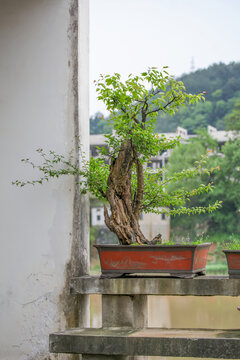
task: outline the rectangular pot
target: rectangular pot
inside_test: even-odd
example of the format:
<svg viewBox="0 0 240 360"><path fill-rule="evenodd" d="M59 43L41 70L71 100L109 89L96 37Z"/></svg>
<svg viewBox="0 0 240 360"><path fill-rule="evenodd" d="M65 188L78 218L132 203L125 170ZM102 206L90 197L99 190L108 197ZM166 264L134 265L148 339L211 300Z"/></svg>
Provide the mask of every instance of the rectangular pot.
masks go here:
<svg viewBox="0 0 240 360"><path fill-rule="evenodd" d="M136 273L168 273L174 276L189 276L204 275L209 247L211 246L210 242L205 244L195 245L162 245L150 246L146 245L142 246L105 245L94 245L98 251L101 265L102 275L113 276Z"/></svg>
<svg viewBox="0 0 240 360"><path fill-rule="evenodd" d="M240 278L240 250L223 250L223 251L225 254L227 260L228 266L229 279L230 278Z"/></svg>

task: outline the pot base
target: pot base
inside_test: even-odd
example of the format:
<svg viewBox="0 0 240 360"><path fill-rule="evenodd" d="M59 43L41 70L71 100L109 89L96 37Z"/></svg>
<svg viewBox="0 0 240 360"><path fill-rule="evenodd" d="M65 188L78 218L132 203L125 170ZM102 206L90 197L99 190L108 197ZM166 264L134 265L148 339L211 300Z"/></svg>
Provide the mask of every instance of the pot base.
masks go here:
<svg viewBox="0 0 240 360"><path fill-rule="evenodd" d="M131 277L144 276L148 276L152 275L152 277L156 277L169 278L167 277L176 278L182 278L191 279L200 276L206 276L206 272L204 271L199 272L195 273L173 273L175 272L169 273L156 273L158 272L152 273L145 272L139 273L136 272L132 273L116 273L106 272L102 271L100 278L118 278Z"/></svg>
<svg viewBox="0 0 240 360"><path fill-rule="evenodd" d="M240 279L240 274L236 275L233 275L229 274L229 279Z"/></svg>

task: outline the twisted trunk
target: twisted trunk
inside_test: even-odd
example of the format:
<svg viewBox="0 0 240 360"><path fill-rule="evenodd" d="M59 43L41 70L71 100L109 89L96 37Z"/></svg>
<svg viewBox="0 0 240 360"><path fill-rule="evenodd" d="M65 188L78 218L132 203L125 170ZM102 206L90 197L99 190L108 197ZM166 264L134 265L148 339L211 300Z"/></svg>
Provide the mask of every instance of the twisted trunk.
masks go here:
<svg viewBox="0 0 240 360"><path fill-rule="evenodd" d="M131 244L137 242L140 244L148 244L153 243L147 240L141 231L139 224L139 217L141 209L143 196L143 170L142 165L138 159L133 145L131 140L127 140L122 145L117 158L112 160L110 167L110 174L108 180L106 196L111 208L111 215L109 215L106 206L104 208L105 222L109 229L116 234L121 244L124 245ZM132 198L131 179L132 169L134 164L136 164L137 176L137 190L133 200Z"/></svg>

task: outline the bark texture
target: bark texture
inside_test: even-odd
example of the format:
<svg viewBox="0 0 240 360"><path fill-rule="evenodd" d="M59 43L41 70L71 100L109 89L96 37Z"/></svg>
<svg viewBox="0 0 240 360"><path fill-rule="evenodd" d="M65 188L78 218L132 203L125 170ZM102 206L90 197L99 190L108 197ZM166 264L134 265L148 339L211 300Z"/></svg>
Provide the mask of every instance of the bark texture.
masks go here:
<svg viewBox="0 0 240 360"><path fill-rule="evenodd" d="M116 159L112 159L110 167L110 174L108 180L106 197L110 205L111 213L109 216L106 206L104 208L105 222L109 229L116 234L121 244L125 245L137 242L141 245L144 244L152 244L154 243L146 239L141 230L139 224L139 217L142 205L144 180L143 173L143 168L137 156L137 154L131 140L128 140L123 143ZM132 193L131 180L132 171L134 164L136 165L137 177L137 189L134 195ZM154 239L155 242L160 239Z"/></svg>

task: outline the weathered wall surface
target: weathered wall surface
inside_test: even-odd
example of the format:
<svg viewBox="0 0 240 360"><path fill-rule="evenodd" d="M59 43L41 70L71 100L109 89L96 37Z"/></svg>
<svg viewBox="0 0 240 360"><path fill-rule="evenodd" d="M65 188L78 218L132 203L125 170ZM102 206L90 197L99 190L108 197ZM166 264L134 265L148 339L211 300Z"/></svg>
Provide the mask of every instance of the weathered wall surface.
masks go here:
<svg viewBox="0 0 240 360"><path fill-rule="evenodd" d="M0 282L0 360L29 360L48 359L48 334L52 331L63 329L73 315L73 303L68 304L66 283L71 271L72 253L75 257L74 271L77 271L76 264L80 251L76 252L73 247L78 243L80 230L84 235L88 226L86 214L81 215L81 211L74 217L73 209L77 207L79 196L76 192L73 179L67 178L52 181L42 186L18 188L11 185L11 181L17 179L32 179L36 175L33 170L20 162L21 158L31 157L37 161L35 150L40 147L47 150L52 149L65 154L75 146L75 135L81 135L81 128L88 129L88 100L87 95L81 97L80 102L77 101L78 93L76 55L73 48L78 40L77 35L77 0L0 0L0 143L1 165L0 190L1 207L0 226L0 265L1 269ZM80 11L85 12L85 21L81 26L80 46L81 56L85 61L79 74L79 90L85 95L88 91L87 47L88 25L88 0L79 0ZM76 232L76 222L80 221L85 215L85 223ZM82 261L87 265L86 249ZM77 120L80 113L80 126ZM86 147L88 141L84 134Z"/></svg>
<svg viewBox="0 0 240 360"><path fill-rule="evenodd" d="M163 220L162 215L150 213L147 214L143 213L142 218L139 223L143 233L148 239L153 239L157 234L161 233L163 241L169 240L170 236L170 217L165 216Z"/></svg>

